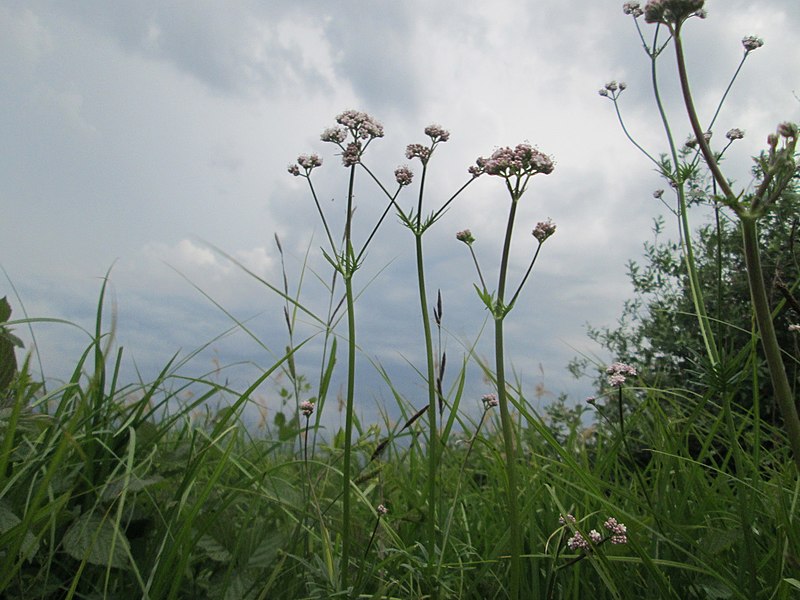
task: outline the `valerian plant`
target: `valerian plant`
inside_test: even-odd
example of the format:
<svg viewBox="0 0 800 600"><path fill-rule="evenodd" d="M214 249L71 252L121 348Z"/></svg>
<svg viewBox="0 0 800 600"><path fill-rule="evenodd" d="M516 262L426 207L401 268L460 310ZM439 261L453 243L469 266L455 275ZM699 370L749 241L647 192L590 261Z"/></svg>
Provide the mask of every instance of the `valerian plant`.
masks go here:
<svg viewBox="0 0 800 600"><path fill-rule="evenodd" d="M552 158L528 144L522 143L513 148L507 147L496 150L490 157L479 157L469 171L475 177L486 174L503 180L511 199L500 264L497 289L490 293L471 245L476 241L469 229L456 234L457 239L468 245L482 285L475 286L479 296L493 316L495 324L495 373L504 444L509 528L511 541L511 565L510 594L513 599L519 598L522 541L517 496L518 490L515 464L517 459L514 436L514 427L509 408L509 398L505 374L504 341L504 320L513 307L535 264L543 243L555 232L556 226L549 220L538 223L531 233L537 241L537 246L526 272L510 299L506 301L506 289L511 243L519 201L526 191L531 178L538 174L551 174L555 168Z"/></svg>
<svg viewBox="0 0 800 600"><path fill-rule="evenodd" d="M795 123L783 122L767 138L767 147L756 159L756 171L760 179L751 191L735 191L719 165L722 152L711 149L712 128L737 75L748 56L763 45L763 40L753 35L742 37L743 56L712 117L704 125L695 106L687 69L682 31L691 18L707 18L704 0L651 0L642 8L639 2L625 2L623 12L632 17L645 50L650 58L653 86L660 115L670 144L671 158L656 161L637 144L658 166L678 195L678 214L681 221L687 271L700 327L712 368L719 365L720 357L702 297L693 258L683 183L692 175L701 159L712 175L716 191L715 200L731 210L739 219L743 238L742 242L752 305L776 400L782 416L796 466L800 471L800 420L779 347L764 281L759 249L758 222L770 212L797 174L796 151L798 128ZM681 161L661 102L656 74L656 60L671 43L674 49L681 93L693 136L686 145L697 150L691 159ZM601 90L601 95L612 98L619 117L618 96L625 88L613 82ZM638 19L643 16L645 22L654 25L652 44L646 41ZM727 133L728 145L744 135L740 129L734 128ZM666 32L666 40L659 41L660 32ZM622 124L626 135L633 140Z"/></svg>

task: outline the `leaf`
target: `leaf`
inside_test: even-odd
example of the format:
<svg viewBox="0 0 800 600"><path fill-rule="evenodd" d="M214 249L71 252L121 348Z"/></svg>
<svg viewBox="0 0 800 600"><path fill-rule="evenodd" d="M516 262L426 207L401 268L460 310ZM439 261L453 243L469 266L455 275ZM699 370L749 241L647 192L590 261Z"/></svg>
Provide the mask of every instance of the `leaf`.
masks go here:
<svg viewBox="0 0 800 600"><path fill-rule="evenodd" d="M10 318L11 312L11 308L6 296L4 296L0 301L0 323L6 323Z"/></svg>
<svg viewBox="0 0 800 600"><path fill-rule="evenodd" d="M227 563L232 559L231 553L215 539L208 535L203 535L198 541L197 545L206 552L208 558L216 562Z"/></svg>
<svg viewBox="0 0 800 600"><path fill-rule="evenodd" d="M130 547L126 536L114 523L93 513L81 515L69 528L64 535L63 543L65 551L76 560L83 560L94 565L124 568L128 567L128 558Z"/></svg>
<svg viewBox="0 0 800 600"><path fill-rule="evenodd" d="M0 535L9 531L21 523L21 519L14 514L4 503L0 503ZM29 531L25 531L24 538L19 552L20 556L24 556L28 561L32 560L35 555L38 551L39 545L35 537ZM4 540L4 546L8 544L10 540Z"/></svg>

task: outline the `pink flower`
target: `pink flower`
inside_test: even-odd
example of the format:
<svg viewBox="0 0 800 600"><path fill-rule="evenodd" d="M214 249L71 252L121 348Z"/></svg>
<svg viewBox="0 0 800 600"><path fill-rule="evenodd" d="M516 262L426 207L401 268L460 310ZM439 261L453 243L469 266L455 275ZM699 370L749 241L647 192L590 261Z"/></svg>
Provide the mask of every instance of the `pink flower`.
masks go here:
<svg viewBox="0 0 800 600"><path fill-rule="evenodd" d="M644 11L640 8L640 3L635 1L630 2L625 2L623 5L623 12L627 15L632 15L635 19L642 15Z"/></svg>
<svg viewBox="0 0 800 600"><path fill-rule="evenodd" d="M444 142L449 141L450 133L437 124L432 124L424 129L425 134L429 136L433 143Z"/></svg>
<svg viewBox="0 0 800 600"><path fill-rule="evenodd" d="M494 393L489 393L482 396L482 400L485 410L498 406L499 403L497 397Z"/></svg>
<svg viewBox="0 0 800 600"><path fill-rule="evenodd" d="M635 367L619 362L615 362L606 369L606 373L608 376L607 380L609 385L613 387L619 387L625 383L627 376L635 377L637 374Z"/></svg>
<svg viewBox="0 0 800 600"><path fill-rule="evenodd" d="M604 523L604 527L610 531L611 535L610 540L612 544L627 544L627 529L625 525L618 522L616 518L610 516Z"/></svg>
<svg viewBox="0 0 800 600"><path fill-rule="evenodd" d="M300 404L300 411L306 418L310 417L313 413L315 408L315 403L308 401L302 401Z"/></svg>
<svg viewBox="0 0 800 600"><path fill-rule="evenodd" d="M548 218L546 221L539 222L533 230L532 234L540 244L554 234L556 230L556 224Z"/></svg>
<svg viewBox="0 0 800 600"><path fill-rule="evenodd" d="M469 245L474 244L475 239L469 229L465 229L456 233L456 239Z"/></svg>
<svg viewBox="0 0 800 600"><path fill-rule="evenodd" d="M383 516L389 513L388 508L386 508L384 504L379 504L376 508L376 512L377 512L379 516Z"/></svg>
<svg viewBox="0 0 800 600"><path fill-rule="evenodd" d="M423 164L427 163L428 159L430 158L431 152L430 148L421 144L408 144L405 155L407 159L419 158Z"/></svg>
<svg viewBox="0 0 800 600"><path fill-rule="evenodd" d="M413 172L406 166L401 166L396 169L394 173L396 181L401 186L406 186L411 184L413 177Z"/></svg>
<svg viewBox="0 0 800 600"><path fill-rule="evenodd" d="M476 166L471 168L470 172L477 176L482 173L503 177L503 178L529 176L539 173L548 174L554 170L553 160L547 155L527 144L519 144L514 148L507 147L498 149L489 158L479 157L476 161Z"/></svg>
<svg viewBox="0 0 800 600"><path fill-rule="evenodd" d="M736 128L731 128L726 134L726 138L731 141L743 139L744 135L744 131L740 129Z"/></svg>
<svg viewBox="0 0 800 600"><path fill-rule="evenodd" d="M742 44L744 48L746 53L751 52L763 46L764 43L762 39L752 35L742 38Z"/></svg>

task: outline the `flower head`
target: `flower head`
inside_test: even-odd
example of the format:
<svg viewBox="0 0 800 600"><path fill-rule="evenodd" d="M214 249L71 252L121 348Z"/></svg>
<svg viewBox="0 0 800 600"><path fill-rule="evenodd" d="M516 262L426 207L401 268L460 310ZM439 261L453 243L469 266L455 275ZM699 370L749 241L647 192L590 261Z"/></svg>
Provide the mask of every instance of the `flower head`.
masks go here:
<svg viewBox="0 0 800 600"><path fill-rule="evenodd" d="M588 550L590 546L589 542L583 537L581 533L576 531L572 537L567 540L567 545L569 549L574 551L579 549Z"/></svg>
<svg viewBox="0 0 800 600"><path fill-rule="evenodd" d="M762 39L756 36L750 35L742 38L742 44L744 48L746 53L751 52L763 46L764 42Z"/></svg>
<svg viewBox="0 0 800 600"><path fill-rule="evenodd" d="M362 151L362 148L360 144L356 142L352 142L347 145L342 154L342 162L345 167L350 167L359 163Z"/></svg>
<svg viewBox="0 0 800 600"><path fill-rule="evenodd" d="M483 395L481 399L485 410L489 410L491 408L498 406L499 403L496 394L491 393Z"/></svg>
<svg viewBox="0 0 800 600"><path fill-rule="evenodd" d="M450 133L439 125L437 124L432 124L424 129L425 134L429 136L433 143L444 142L449 141Z"/></svg>
<svg viewBox="0 0 800 600"><path fill-rule="evenodd" d="M644 12L640 6L640 2L636 1L629 2L625 2L623 5L623 10L624 14L633 16L635 18L641 17Z"/></svg>
<svg viewBox="0 0 800 600"><path fill-rule="evenodd" d="M320 137L321 141L334 143L341 144L346 140L348 131L343 127L332 127L324 130Z"/></svg>
<svg viewBox="0 0 800 600"><path fill-rule="evenodd" d="M406 186L411 184L413 177L413 172L406 166L401 166L396 169L394 173L397 183L401 186Z"/></svg>
<svg viewBox="0 0 800 600"><path fill-rule="evenodd" d="M466 229L456 233L456 239L467 244L467 245L471 245L475 240L470 230Z"/></svg>
<svg viewBox="0 0 800 600"><path fill-rule="evenodd" d="M300 411L306 418L310 417L313 413L316 405L312 402L307 400L300 403Z"/></svg>
<svg viewBox="0 0 800 600"><path fill-rule="evenodd" d="M644 12L645 21L649 23L661 23L672 25L682 22L692 16L700 16L701 18L705 16L705 11L703 11L704 0L651 0L645 5Z"/></svg>
<svg viewBox="0 0 800 600"><path fill-rule="evenodd" d="M405 155L407 159L419 158L423 164L427 163L428 159L430 158L431 152L430 148L421 144L408 144Z"/></svg>
<svg viewBox="0 0 800 600"><path fill-rule="evenodd" d="M384 136L384 130L382 125L367 113L353 110L348 110L336 116L336 121L350 132L354 139L360 139L367 140Z"/></svg>
<svg viewBox="0 0 800 600"><path fill-rule="evenodd" d="M559 516L559 523L562 525L568 524L566 523L574 524L576 523L576 519L573 515L568 513L568 514Z"/></svg>
<svg viewBox="0 0 800 600"><path fill-rule="evenodd" d="M300 155L297 159L297 163L288 167L288 172L294 176L298 176L302 175L308 177L310 173L313 169L322 165L322 159L316 154L311 154L309 155Z"/></svg>
<svg viewBox="0 0 800 600"><path fill-rule="evenodd" d="M604 522L604 526L611 534L610 540L612 544L627 544L627 527L622 523L618 522L616 518L610 517Z"/></svg>
<svg viewBox="0 0 800 600"><path fill-rule="evenodd" d="M697 138L692 137L685 142L685 145L690 148L694 148L697 146L698 142ZM703 134L704 141L707 143L709 142L713 135L712 131L708 131Z"/></svg>
<svg viewBox="0 0 800 600"><path fill-rule="evenodd" d="M549 218L545 221L539 222L533 230L532 234L540 244L554 234L556 229L556 224Z"/></svg>
<svg viewBox="0 0 800 600"><path fill-rule="evenodd" d="M632 366L619 362L615 362L609 366L606 370L608 384L614 387L620 387L626 380L628 376L632 377L637 375L637 370Z"/></svg>
<svg viewBox="0 0 800 600"><path fill-rule="evenodd" d="M383 504L379 504L376 508L376 512L377 512L379 516L383 516L387 514L389 512L387 507Z"/></svg>
<svg viewBox="0 0 800 600"><path fill-rule="evenodd" d="M798 135L798 128L797 124L790 122L783 122L778 125L777 130L777 135L788 138L796 138Z"/></svg>
<svg viewBox="0 0 800 600"><path fill-rule="evenodd" d="M656 199L660 199L663 197L664 191L663 189L658 189L653 192L653 197Z"/></svg>
<svg viewBox="0 0 800 600"><path fill-rule="evenodd" d="M553 159L525 142L513 148L507 147L498 149L489 158L479 157L476 161L476 165L469 170L474 176L484 173L505 178L531 176L538 173L549 174L555 169Z"/></svg>
<svg viewBox="0 0 800 600"><path fill-rule="evenodd" d="M731 128L726 134L726 138L731 141L742 139L744 138L744 131L738 128Z"/></svg>

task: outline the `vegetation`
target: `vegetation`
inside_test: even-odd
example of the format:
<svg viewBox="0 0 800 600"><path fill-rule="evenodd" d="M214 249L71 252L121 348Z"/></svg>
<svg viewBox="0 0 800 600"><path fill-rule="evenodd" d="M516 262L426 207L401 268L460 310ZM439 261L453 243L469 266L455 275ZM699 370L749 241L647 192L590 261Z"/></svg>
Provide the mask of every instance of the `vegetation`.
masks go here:
<svg viewBox="0 0 800 600"><path fill-rule="evenodd" d="M382 126L365 112L345 111L321 137L338 148L347 176L343 231L334 233L311 179L322 160L318 154L301 155L289 173L305 179L325 231L329 274L314 273L330 290L327 314L315 314L290 287L286 268L280 284L258 280L285 303L286 351L245 390L233 390L212 377L185 377L186 359L173 358L151 382L120 382L123 349L115 347L105 316L105 282L100 291L94 327L67 383L50 390L32 376L28 356L17 365L15 327L36 324L36 319L12 320L9 302L0 302L0 597L9 599L136 598L160 599L371 598L659 598L790 599L800 594L800 483L796 434L797 332L791 312L800 275L794 243L797 199L796 125L781 123L756 163L754 192L736 195L719 171L723 153L740 136L731 129L725 149L713 153L694 112L685 69L678 68L695 139L685 148L675 142L660 99L655 60L670 46L682 64L681 29L690 19L705 17L702 0L652 0L642 9L637 2L625 3L652 63L655 96L670 152L653 160L673 191L680 244L657 241L647 247L648 266L630 265L635 292L618 329L591 332L620 359L599 369L597 398L577 407L561 398L539 414L520 386L506 378L503 326L555 225L545 220L534 226L530 266L520 282L506 281L509 252L514 236L517 203L530 200L537 175L554 172L551 157L524 143L478 159L465 183L438 209L424 213L425 178L435 149L450 137L440 126L426 127L427 144L409 144L406 156L423 164L417 199L406 209L401 196L414 177L407 167L398 168L391 190L366 164L366 148L384 134ZM356 416L357 369L363 368L356 342L356 276L390 211L413 234L426 364L414 367L427 384L427 405L412 407L381 370L402 420L363 425ZM494 320L495 357L488 362L468 349L460 363L442 352L444 307L426 288L423 235L471 182L483 176L496 178L511 198L496 289L487 284L470 229L458 233L477 272L476 292ZM262 428L247 428L242 415L257 387L281 374L284 409ZM336 370L346 370L345 425L327 438L320 434ZM385 198L383 213L365 228L355 218L355 178L363 178ZM711 206L714 222L695 231L689 221L690 209L701 202ZM317 374L298 373L296 357L320 348ZM624 84L610 81L600 93L612 100L626 136L619 100ZM482 371L491 391L467 389L467 370ZM300 319L314 324L321 345L300 338ZM744 38L745 58L760 45L755 38ZM646 43L640 17L652 25L653 39Z"/></svg>

